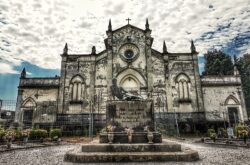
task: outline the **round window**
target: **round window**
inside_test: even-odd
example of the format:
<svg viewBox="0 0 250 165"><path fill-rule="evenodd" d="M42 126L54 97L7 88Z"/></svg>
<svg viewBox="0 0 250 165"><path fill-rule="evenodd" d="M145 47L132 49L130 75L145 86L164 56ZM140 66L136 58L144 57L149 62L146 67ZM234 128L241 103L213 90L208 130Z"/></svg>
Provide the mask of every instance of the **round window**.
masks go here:
<svg viewBox="0 0 250 165"><path fill-rule="evenodd" d="M130 50L126 50L124 54L124 56L128 59L132 59L134 56L134 52L133 51L129 49Z"/></svg>

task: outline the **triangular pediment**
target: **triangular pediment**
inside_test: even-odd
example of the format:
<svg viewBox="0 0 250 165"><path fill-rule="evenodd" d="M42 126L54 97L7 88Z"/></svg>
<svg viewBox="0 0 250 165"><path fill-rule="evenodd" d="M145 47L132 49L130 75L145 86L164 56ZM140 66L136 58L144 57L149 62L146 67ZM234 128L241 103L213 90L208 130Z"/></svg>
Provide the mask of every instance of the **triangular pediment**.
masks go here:
<svg viewBox="0 0 250 165"><path fill-rule="evenodd" d="M114 34L117 33L124 31L129 32L136 32L145 33L145 30L139 28L130 24L128 24L126 25L121 27L113 31Z"/></svg>

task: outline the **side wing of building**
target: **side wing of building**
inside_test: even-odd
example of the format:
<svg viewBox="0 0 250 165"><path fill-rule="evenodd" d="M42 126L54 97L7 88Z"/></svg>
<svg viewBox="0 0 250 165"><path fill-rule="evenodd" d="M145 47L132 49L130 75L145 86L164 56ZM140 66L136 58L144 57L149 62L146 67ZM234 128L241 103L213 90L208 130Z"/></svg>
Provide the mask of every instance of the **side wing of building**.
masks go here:
<svg viewBox="0 0 250 165"><path fill-rule="evenodd" d="M230 124L231 126L237 123L247 121L247 115L241 84L241 80L239 75L233 75L231 76L204 76L201 78L202 86L202 90L203 94L205 111L206 117L207 122L214 123L219 123Z"/></svg>
<svg viewBox="0 0 250 165"><path fill-rule="evenodd" d="M37 124L41 125L45 125L49 123L53 123L56 121L57 107L58 103L59 81L59 77L45 78L30 78L22 77L24 78L20 78L20 81L18 89L17 104L16 108L15 121L16 122L22 125L27 126L34 126Z"/></svg>

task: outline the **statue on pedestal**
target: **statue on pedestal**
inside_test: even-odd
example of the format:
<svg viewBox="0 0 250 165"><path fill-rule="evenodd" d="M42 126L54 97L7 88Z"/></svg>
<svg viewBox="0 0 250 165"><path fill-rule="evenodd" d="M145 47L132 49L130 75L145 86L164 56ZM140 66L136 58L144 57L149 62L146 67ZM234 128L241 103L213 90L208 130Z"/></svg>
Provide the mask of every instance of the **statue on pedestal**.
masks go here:
<svg viewBox="0 0 250 165"><path fill-rule="evenodd" d="M121 87L120 88L117 84L117 79L115 78L113 79L112 80L112 84L110 88L111 88L111 93L114 100L115 100L115 96L116 97L120 100L125 100L129 101L134 100L143 100L143 98L141 96L137 95L135 95L125 90Z"/></svg>

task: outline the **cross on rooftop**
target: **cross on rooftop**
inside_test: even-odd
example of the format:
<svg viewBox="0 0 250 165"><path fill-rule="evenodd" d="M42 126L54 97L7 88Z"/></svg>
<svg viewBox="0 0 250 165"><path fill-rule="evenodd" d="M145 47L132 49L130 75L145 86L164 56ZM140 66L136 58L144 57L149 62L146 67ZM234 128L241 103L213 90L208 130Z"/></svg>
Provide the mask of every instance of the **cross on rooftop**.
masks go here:
<svg viewBox="0 0 250 165"><path fill-rule="evenodd" d="M126 19L128 22L129 25L129 21L132 19L128 18Z"/></svg>

